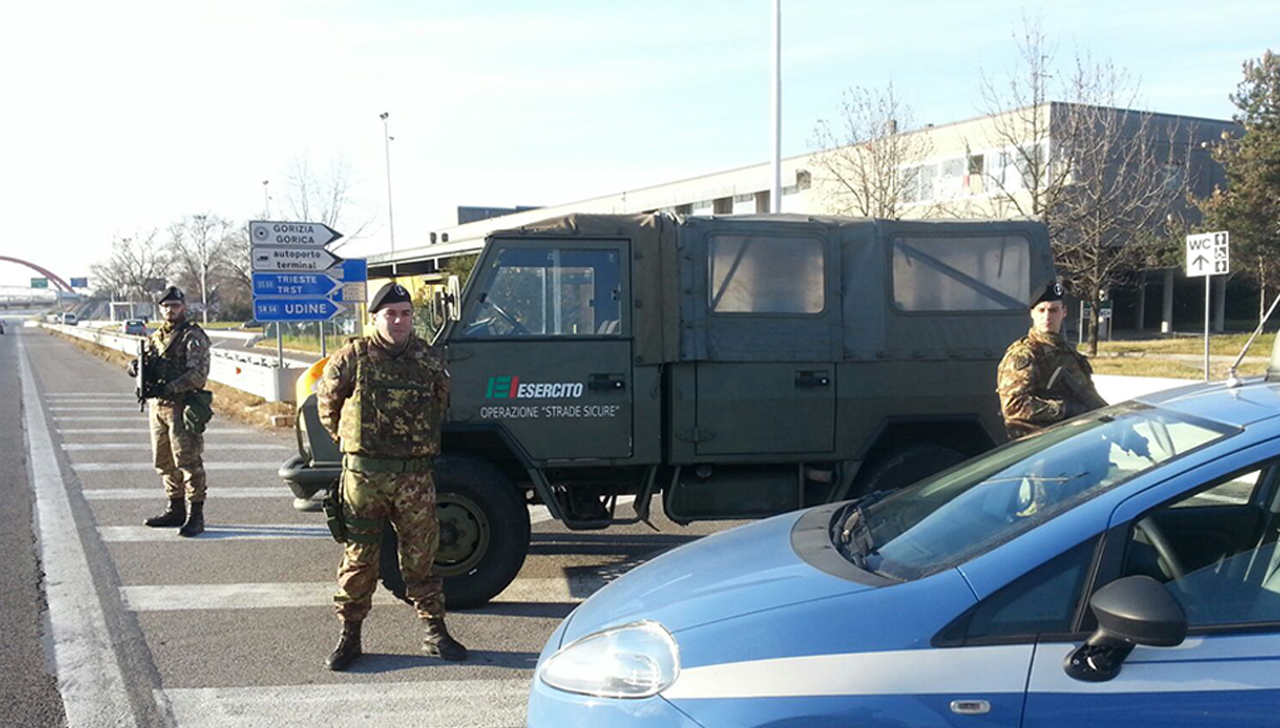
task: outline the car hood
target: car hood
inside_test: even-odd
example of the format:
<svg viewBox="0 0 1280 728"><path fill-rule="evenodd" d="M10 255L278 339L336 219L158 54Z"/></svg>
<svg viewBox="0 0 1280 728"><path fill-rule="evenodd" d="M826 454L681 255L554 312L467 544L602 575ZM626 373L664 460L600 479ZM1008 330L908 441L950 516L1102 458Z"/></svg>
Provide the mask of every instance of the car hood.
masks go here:
<svg viewBox="0 0 1280 728"><path fill-rule="evenodd" d="M562 633L563 644L606 628L642 619L655 619L673 632L711 622L807 601L874 588L874 576L865 584L825 572L805 561L793 547L793 531L802 519L812 522L822 519L824 508L786 514L715 534L675 549L640 566L602 588L576 609Z"/></svg>

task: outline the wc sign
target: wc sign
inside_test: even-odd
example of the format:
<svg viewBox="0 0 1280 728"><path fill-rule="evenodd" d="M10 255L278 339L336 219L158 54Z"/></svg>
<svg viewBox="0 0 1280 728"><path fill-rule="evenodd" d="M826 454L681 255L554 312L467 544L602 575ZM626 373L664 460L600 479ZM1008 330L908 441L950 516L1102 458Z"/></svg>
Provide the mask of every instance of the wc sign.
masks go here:
<svg viewBox="0 0 1280 728"><path fill-rule="evenodd" d="M1190 277L1224 275L1230 273L1229 256L1229 232L1223 231L1193 235L1187 235L1186 240L1186 275Z"/></svg>

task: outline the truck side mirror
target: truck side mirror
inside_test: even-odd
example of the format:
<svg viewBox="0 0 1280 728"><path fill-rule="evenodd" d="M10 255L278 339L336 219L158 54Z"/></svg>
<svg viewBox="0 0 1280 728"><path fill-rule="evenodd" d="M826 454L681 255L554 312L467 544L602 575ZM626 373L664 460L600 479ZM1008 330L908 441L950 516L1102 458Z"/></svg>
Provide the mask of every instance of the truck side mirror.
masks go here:
<svg viewBox="0 0 1280 728"><path fill-rule="evenodd" d="M1118 675L1124 660L1136 645L1171 647L1181 644L1187 633L1187 620L1182 605L1156 580L1147 576L1132 576L1120 579L1101 588L1090 598L1090 606L1098 621L1098 628L1082 646L1068 655L1064 664L1065 672L1074 679L1092 682L1108 681Z"/></svg>
<svg viewBox="0 0 1280 728"><path fill-rule="evenodd" d="M446 285L446 293L444 298L447 318L453 321L459 321L461 318L461 287L458 275L450 275L447 280Z"/></svg>

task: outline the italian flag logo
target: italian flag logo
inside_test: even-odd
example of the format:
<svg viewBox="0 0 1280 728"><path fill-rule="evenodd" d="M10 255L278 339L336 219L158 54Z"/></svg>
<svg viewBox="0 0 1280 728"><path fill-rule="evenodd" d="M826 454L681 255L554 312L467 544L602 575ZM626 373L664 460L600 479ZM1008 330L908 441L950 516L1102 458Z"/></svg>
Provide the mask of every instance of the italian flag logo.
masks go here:
<svg viewBox="0 0 1280 728"><path fill-rule="evenodd" d="M486 398L514 398L518 389L519 383L519 377L515 376L502 376L500 377L490 377L488 380Z"/></svg>

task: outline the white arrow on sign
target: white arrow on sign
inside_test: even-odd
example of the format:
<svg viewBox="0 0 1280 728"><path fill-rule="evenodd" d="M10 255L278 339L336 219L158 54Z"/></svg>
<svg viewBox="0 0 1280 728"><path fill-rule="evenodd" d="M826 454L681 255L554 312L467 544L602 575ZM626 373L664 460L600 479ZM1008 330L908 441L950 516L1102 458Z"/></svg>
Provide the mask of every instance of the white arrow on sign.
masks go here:
<svg viewBox="0 0 1280 728"><path fill-rule="evenodd" d="M311 247L287 246L254 246L251 250L253 271L290 272L323 272L342 260L325 250Z"/></svg>
<svg viewBox="0 0 1280 728"><path fill-rule="evenodd" d="M253 245L278 245L322 247L342 237L342 234L321 223L305 222L262 221L249 222L250 238Z"/></svg>
<svg viewBox="0 0 1280 728"><path fill-rule="evenodd" d="M1225 231L1186 236L1186 276L1196 277L1226 274L1230 272L1229 259L1229 234Z"/></svg>

